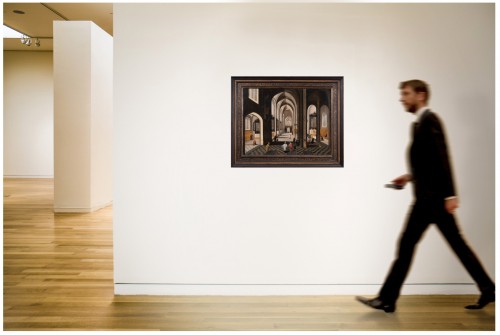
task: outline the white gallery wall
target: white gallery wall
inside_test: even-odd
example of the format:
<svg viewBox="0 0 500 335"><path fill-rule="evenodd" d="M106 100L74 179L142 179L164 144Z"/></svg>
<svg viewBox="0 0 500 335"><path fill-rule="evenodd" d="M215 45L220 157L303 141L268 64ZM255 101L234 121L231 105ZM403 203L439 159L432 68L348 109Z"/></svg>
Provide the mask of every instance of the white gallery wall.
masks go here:
<svg viewBox="0 0 500 335"><path fill-rule="evenodd" d="M410 188L400 191L385 189L383 185L406 171L406 151L412 117L399 105L399 81L417 78L430 82L432 91L431 107L443 118L447 132L461 204L457 217L465 236L494 278L494 55L494 4L114 4L114 221L115 291L119 294L376 294L394 257L399 234L412 199ZM344 168L230 168L231 76L344 76ZM435 227L430 227L419 246L403 293L477 293L472 281Z"/></svg>
<svg viewBox="0 0 500 335"><path fill-rule="evenodd" d="M21 177L50 178L54 176L53 123L53 52L38 52L4 51L3 74L4 78L3 91L3 161L4 177Z"/></svg>
<svg viewBox="0 0 500 335"><path fill-rule="evenodd" d="M113 39L110 35L90 21L54 21L54 124L55 152L54 212L90 212L109 205L112 200L112 144L113 100Z"/></svg>

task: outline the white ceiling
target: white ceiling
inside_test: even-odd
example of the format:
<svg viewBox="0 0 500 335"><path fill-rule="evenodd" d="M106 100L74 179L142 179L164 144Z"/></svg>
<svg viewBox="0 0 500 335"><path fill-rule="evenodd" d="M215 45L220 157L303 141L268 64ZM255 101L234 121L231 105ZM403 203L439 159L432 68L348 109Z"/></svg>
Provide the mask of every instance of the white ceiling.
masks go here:
<svg viewBox="0 0 500 335"><path fill-rule="evenodd" d="M53 21L57 20L80 21L91 21L113 36L113 3L3 3L3 12L4 24L20 32L32 37L36 37L40 38L41 46L37 47L33 44L29 47L21 43L19 38L4 38L4 45L3 50L44 51L52 50L53 25ZM22 11L26 14L17 14L13 12L15 10Z"/></svg>

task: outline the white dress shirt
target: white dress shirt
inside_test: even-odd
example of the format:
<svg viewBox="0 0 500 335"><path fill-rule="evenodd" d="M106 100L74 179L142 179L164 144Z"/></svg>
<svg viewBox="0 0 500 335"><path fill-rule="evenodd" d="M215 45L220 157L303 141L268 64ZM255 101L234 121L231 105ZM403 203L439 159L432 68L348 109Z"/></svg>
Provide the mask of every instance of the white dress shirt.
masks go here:
<svg viewBox="0 0 500 335"><path fill-rule="evenodd" d="M415 122L420 122L420 120L422 116L422 115L427 109L431 109L427 106L423 106L425 107L422 107L418 110L415 112Z"/></svg>

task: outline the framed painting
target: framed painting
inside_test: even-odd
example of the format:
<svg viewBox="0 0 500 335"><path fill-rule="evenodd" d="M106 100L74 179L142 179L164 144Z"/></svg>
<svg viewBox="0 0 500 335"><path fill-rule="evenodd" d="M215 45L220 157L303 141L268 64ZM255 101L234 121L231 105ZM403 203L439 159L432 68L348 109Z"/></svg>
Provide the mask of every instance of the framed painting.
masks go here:
<svg viewBox="0 0 500 335"><path fill-rule="evenodd" d="M343 167L343 77L231 77L232 92L231 167Z"/></svg>

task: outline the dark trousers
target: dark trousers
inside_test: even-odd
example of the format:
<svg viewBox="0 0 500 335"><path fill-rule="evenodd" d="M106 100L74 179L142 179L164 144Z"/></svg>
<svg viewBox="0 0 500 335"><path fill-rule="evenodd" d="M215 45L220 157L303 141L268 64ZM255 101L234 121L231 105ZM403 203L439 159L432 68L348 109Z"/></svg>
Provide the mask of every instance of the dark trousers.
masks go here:
<svg viewBox="0 0 500 335"><path fill-rule="evenodd" d="M444 205L444 201L421 201L417 200L413 207L407 220L406 226L400 238L397 256L379 293L379 297L384 301L389 302L395 302L399 297L401 288L410 268L415 248L422 236L424 232L431 223L435 223L442 234L445 238L468 272L477 284L480 291L484 293L492 292L496 289L493 282L488 276L480 262L474 253L464 240L456 223L454 216L446 211Z"/></svg>

